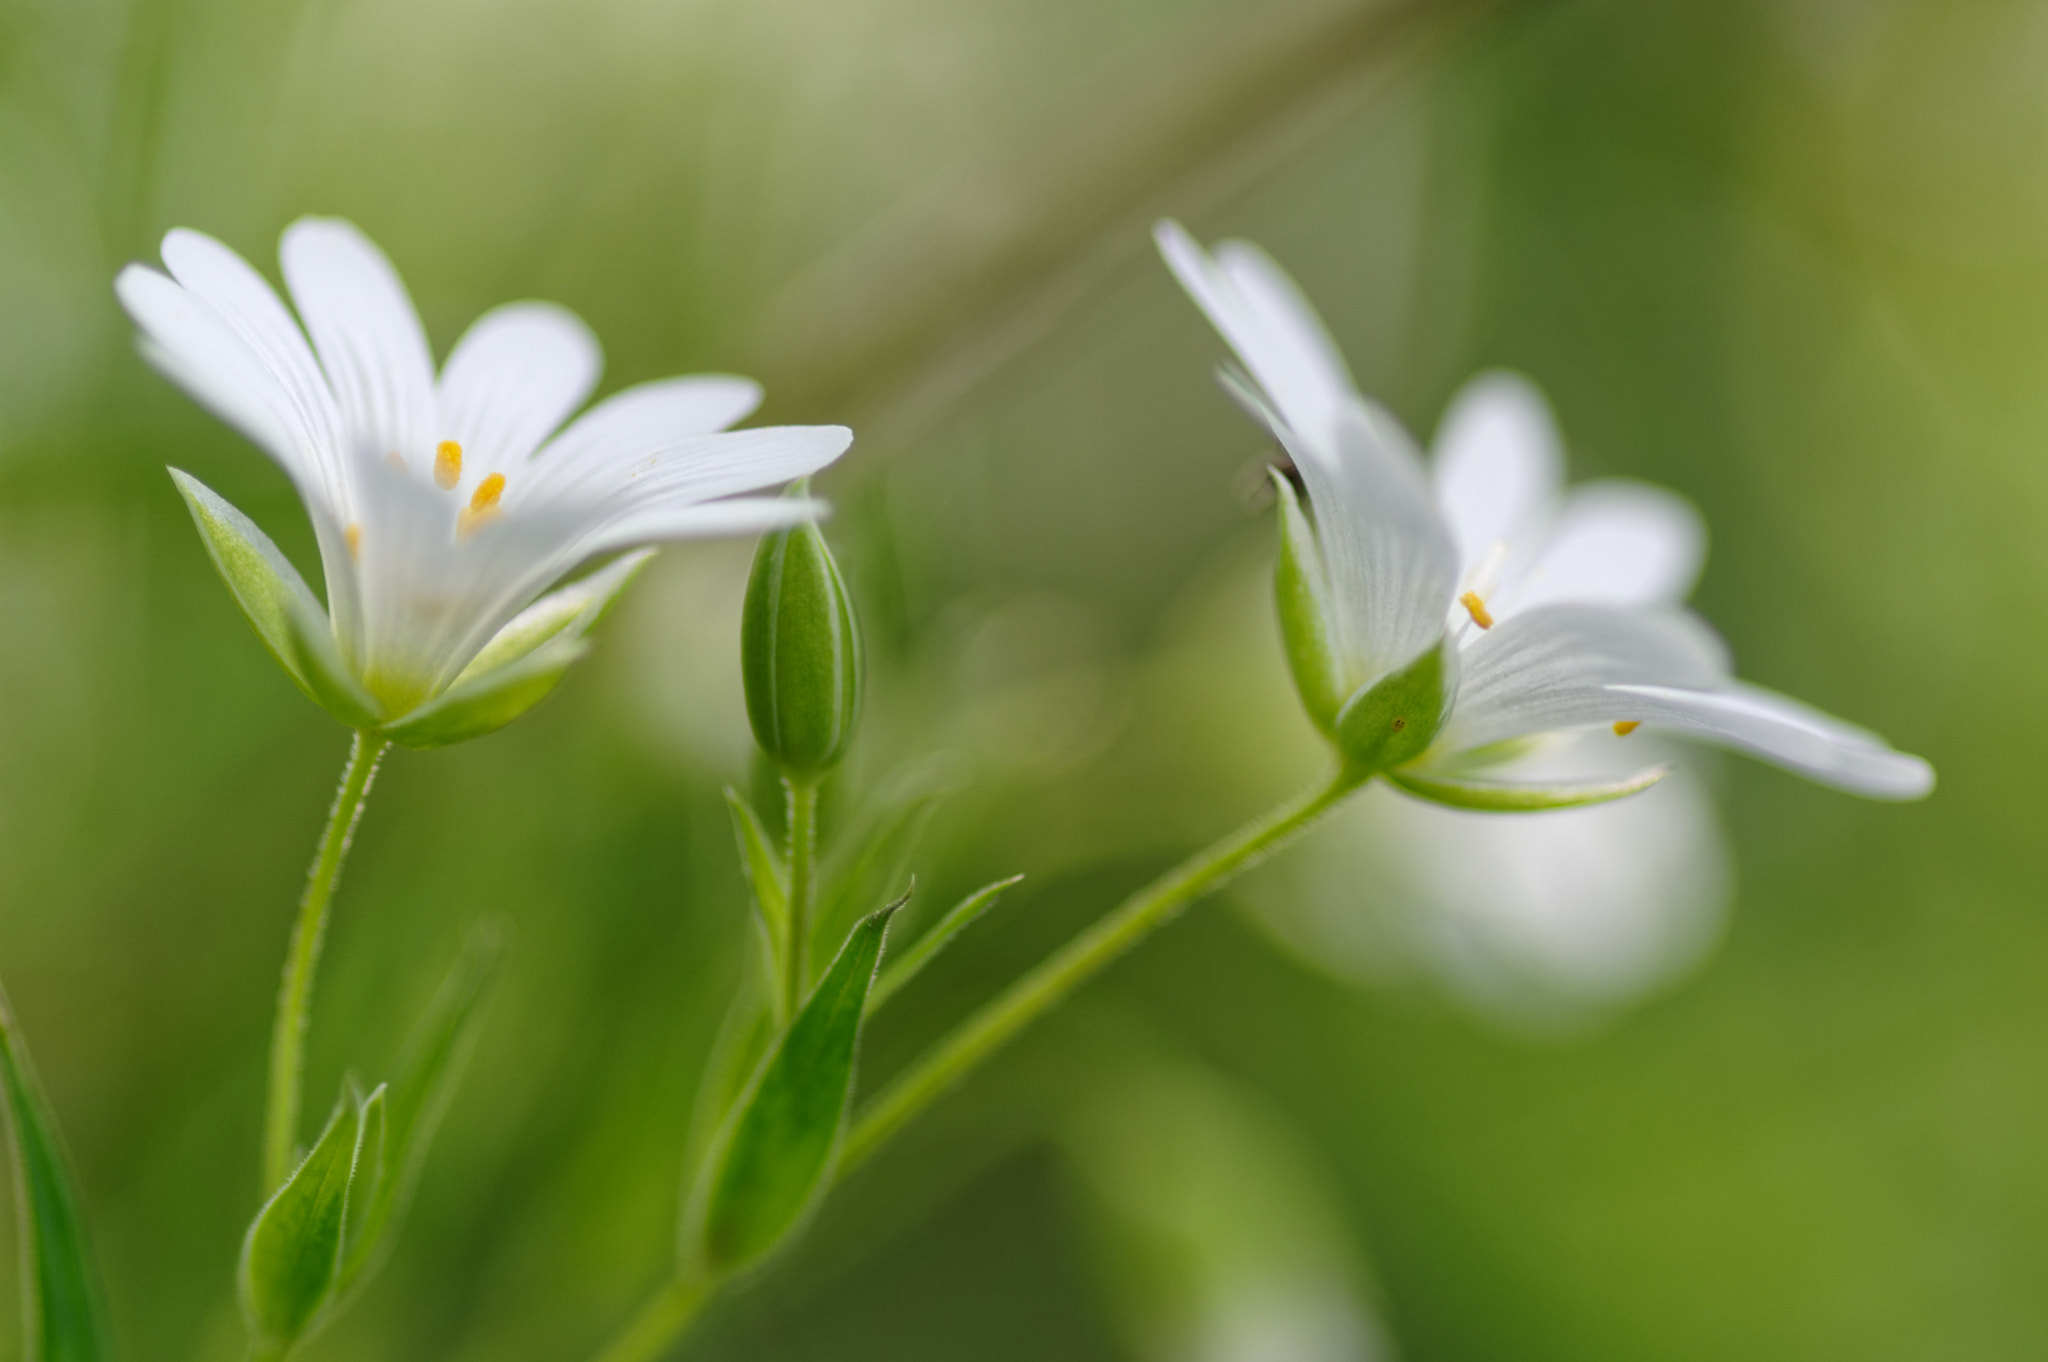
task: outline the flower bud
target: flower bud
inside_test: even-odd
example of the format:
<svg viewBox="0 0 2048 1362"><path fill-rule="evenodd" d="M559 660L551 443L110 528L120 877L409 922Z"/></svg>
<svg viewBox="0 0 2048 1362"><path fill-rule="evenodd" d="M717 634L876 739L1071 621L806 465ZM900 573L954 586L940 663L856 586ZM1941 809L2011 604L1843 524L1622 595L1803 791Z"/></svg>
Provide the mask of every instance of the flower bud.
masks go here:
<svg viewBox="0 0 2048 1362"><path fill-rule="evenodd" d="M1337 642L1328 586L1314 532L1302 510L1293 485L1283 473L1273 469L1279 524L1279 542L1274 584L1276 608L1286 657L1299 695L1311 720L1327 736L1334 737L1336 718L1346 696L1341 651Z"/></svg>
<svg viewBox="0 0 2048 1362"><path fill-rule="evenodd" d="M815 777L838 763L852 738L860 700L862 652L858 627L843 579L817 525L809 522L763 537L745 596L742 623L742 673L749 717L759 746L789 777Z"/></svg>
<svg viewBox="0 0 2048 1362"><path fill-rule="evenodd" d="M1375 773L1399 767L1424 752L1444 724L1451 692L1449 670L1455 660L1448 643L1441 641L1403 669L1387 675L1346 701L1336 720L1334 740L1341 754L1355 769Z"/></svg>

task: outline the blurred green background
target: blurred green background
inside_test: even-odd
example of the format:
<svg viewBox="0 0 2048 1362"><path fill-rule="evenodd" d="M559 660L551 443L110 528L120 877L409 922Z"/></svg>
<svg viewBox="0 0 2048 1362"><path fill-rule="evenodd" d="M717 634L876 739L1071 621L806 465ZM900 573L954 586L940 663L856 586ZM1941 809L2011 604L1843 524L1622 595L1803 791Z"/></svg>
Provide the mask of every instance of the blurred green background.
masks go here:
<svg viewBox="0 0 2048 1362"><path fill-rule="evenodd" d="M1323 306L1363 382L1423 433L1471 371L1510 364L1545 386L1565 423L1574 473L1647 476L1696 498L1715 534L1698 601L1751 676L1879 729L1942 772L1927 805L1867 805L1742 761L1712 771L1736 886L1719 947L1645 999L1564 1029L1503 1028L1411 968L1363 988L1306 969L1225 904L1205 905L1005 1055L848 1186L802 1245L714 1314L690 1357L1269 1359L2007 1359L2048 1354L2048 971L2041 600L2048 577L2048 5L2024 0L1581 0L1492 4L1309 0L0 0L0 965L73 1149L131 1359L235 1358L242 1341L228 1285L253 1186L264 1045L289 916L347 739L270 664L215 579L162 466L189 467L312 564L302 511L271 464L144 368L108 284L175 224L212 231L272 273L278 231L305 211L351 216L399 263L440 347L506 297L559 299L598 329L612 385L702 368L761 377L771 420L848 421L860 439L822 484L871 635L873 708L840 807L935 759L959 781L915 862L930 905L1012 869L1032 877L878 1025L863 1059L868 1084L1129 887L1317 772L1258 601L1271 531L1241 492L1263 448L1210 382L1221 348L1149 253L1153 217L1261 240ZM508 921L511 965L396 1256L313 1359L576 1359L668 1266L693 1078L741 961L744 896L719 788L750 779L734 637L747 544L666 552L557 698L499 737L386 763L341 892L313 1027L312 1107L353 1067L379 1073L477 917ZM1193 1342L1189 1321L1245 1284L1258 1301L1336 1321L1311 1344Z"/></svg>

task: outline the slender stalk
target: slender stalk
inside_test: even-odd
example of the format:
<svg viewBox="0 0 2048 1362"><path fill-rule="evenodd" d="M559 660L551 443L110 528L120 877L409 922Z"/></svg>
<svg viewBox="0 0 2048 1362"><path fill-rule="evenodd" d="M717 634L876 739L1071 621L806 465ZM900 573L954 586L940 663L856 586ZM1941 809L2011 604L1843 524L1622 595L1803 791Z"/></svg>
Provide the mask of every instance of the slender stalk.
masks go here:
<svg viewBox="0 0 2048 1362"><path fill-rule="evenodd" d="M282 1184L291 1171L301 1111L305 1038L313 983L325 931L328 907L375 771L389 742L365 730L354 735L348 761L302 896L284 970L271 1049L268 1102L263 1152L263 1190L265 1197Z"/></svg>
<svg viewBox="0 0 2048 1362"><path fill-rule="evenodd" d="M783 992L789 1017L801 1010L809 985L809 950L812 931L811 912L815 889L817 786L813 781L785 777L788 794L789 885L788 931Z"/></svg>
<svg viewBox="0 0 2048 1362"><path fill-rule="evenodd" d="M838 1173L843 1177L944 1091L1030 1023L1187 906L1288 844L1369 778L1367 774L1346 767L1325 786L1317 786L1192 857L1138 892L984 1007L884 1091L854 1125L843 1148ZM678 1277L653 1297L596 1362L652 1362L689 1327L717 1284ZM799 827L814 816L810 792L791 784L792 929L797 924Z"/></svg>
<svg viewBox="0 0 2048 1362"><path fill-rule="evenodd" d="M678 1277L670 1282L648 1300L630 1323L597 1358L595 1362L654 1362L686 1329L709 1299L709 1286L699 1279Z"/></svg>
<svg viewBox="0 0 2048 1362"><path fill-rule="evenodd" d="M1328 785L1316 787L1196 854L1142 889L985 1005L892 1083L860 1114L849 1133L838 1164L841 1177L860 1164L923 1109L1023 1029L1188 906L1286 845L1362 784L1366 776L1345 768Z"/></svg>

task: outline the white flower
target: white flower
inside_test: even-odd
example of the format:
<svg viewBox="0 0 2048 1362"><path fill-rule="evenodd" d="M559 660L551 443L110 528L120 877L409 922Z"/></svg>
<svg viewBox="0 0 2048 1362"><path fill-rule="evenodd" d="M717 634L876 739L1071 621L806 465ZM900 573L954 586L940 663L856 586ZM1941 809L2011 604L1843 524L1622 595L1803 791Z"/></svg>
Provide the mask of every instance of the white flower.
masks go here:
<svg viewBox="0 0 2048 1362"><path fill-rule="evenodd" d="M321 552L329 618L304 626L311 595L261 532L191 479L179 479L224 576L262 634L303 687L349 721L403 735L403 723L461 684L470 688L517 662L536 674L570 657L570 644L631 570L626 564L534 605L539 595L586 559L663 540L782 527L819 510L801 499L735 497L810 474L844 452L852 437L842 426L724 431L759 404L759 386L741 377L697 376L644 383L611 396L559 430L593 392L602 364L597 340L576 316L550 303L514 302L485 313L458 341L437 375L420 320L395 270L372 243L346 221L306 218L284 232L280 259L299 319L255 270L218 241L181 229L163 240L164 272L132 264L116 280L117 295L143 331L142 351L160 370L269 453L292 479L310 515Z"/></svg>
<svg viewBox="0 0 2048 1362"><path fill-rule="evenodd" d="M1560 499L1561 460L1539 398L1519 380L1490 376L1467 390L1451 413L1431 471L1393 417L1357 392L1336 348L1289 278L1254 246L1229 242L1212 258L1173 223L1157 234L1166 260L1251 373L1239 392L1287 449L1308 489L1328 577L1330 620L1352 712L1379 687L1420 675L1402 694L1441 696L1443 713L1419 717L1426 744L1398 745L1389 778L1416 794L1473 807L1517 808L1625 792L1655 778L1574 792L1476 778L1542 735L1610 725L1623 734L1640 725L1741 750L1838 788L1877 798L1913 799L1933 788L1932 768L1868 733L1782 695L1733 679L1725 649L1705 623L1678 607L1698 570L1704 537L1690 507L1669 493L1628 483L1592 484ZM1425 671L1440 656L1441 676Z"/></svg>

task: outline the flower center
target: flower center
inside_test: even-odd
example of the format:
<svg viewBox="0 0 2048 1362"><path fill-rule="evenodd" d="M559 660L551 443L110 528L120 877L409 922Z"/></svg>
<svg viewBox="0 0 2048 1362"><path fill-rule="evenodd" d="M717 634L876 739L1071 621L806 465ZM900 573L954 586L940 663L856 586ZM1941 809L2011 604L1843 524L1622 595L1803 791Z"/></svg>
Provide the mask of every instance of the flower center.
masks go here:
<svg viewBox="0 0 2048 1362"><path fill-rule="evenodd" d="M1468 591L1459 596L1459 603L1465 608L1473 622L1483 630L1492 628L1495 622L1483 599L1477 591Z"/></svg>

